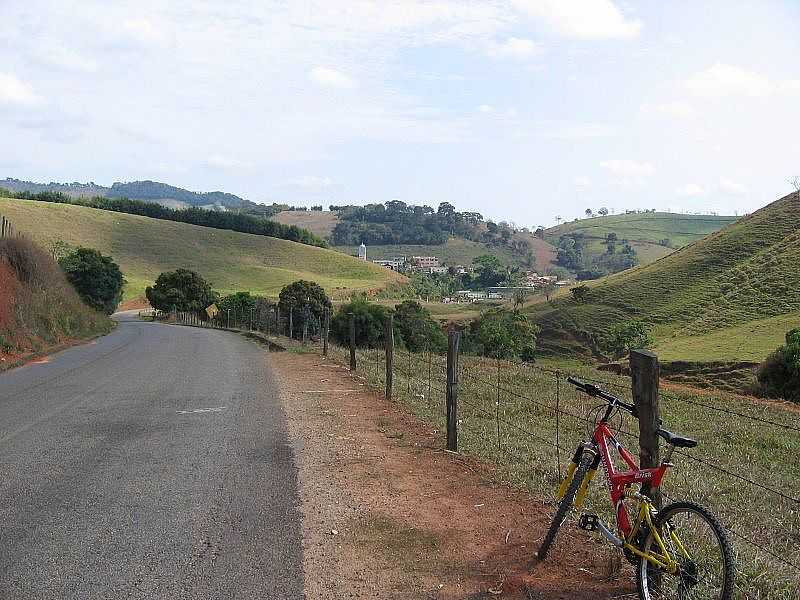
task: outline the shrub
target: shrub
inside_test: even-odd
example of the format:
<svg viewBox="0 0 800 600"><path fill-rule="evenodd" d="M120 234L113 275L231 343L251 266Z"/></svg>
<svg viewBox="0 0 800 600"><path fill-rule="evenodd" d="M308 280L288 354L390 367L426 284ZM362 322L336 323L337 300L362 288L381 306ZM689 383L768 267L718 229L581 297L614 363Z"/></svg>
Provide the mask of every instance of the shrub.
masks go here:
<svg viewBox="0 0 800 600"><path fill-rule="evenodd" d="M782 398L794 402L800 402L800 328L796 328L786 333L786 344L776 349L761 365L758 370L757 375L761 393L767 397Z"/></svg>
<svg viewBox="0 0 800 600"><path fill-rule="evenodd" d="M394 318L394 325L396 333L408 350L413 352L430 351L437 353L445 352L447 348L447 337L436 320L433 319L429 311L423 307L416 301L406 300L395 307Z"/></svg>
<svg viewBox="0 0 800 600"><path fill-rule="evenodd" d="M602 344L605 350L612 354L614 358L621 358L625 356L633 349L645 349L651 347L654 341L647 324L639 320L630 320L615 325L610 329L609 334Z"/></svg>
<svg viewBox="0 0 800 600"><path fill-rule="evenodd" d="M300 280L284 287L279 294L279 306L282 312L286 314L291 308L293 312L293 333L302 331L306 319L312 319L321 320L325 312L332 307L332 303L322 287L314 282Z"/></svg>
<svg viewBox="0 0 800 600"><path fill-rule="evenodd" d="M534 360L536 344L536 339L539 329L535 324L531 323L526 314L499 308L483 312L481 316L470 324L465 340L465 351L495 358L511 359Z"/></svg>
<svg viewBox="0 0 800 600"><path fill-rule="evenodd" d="M110 257L102 255L99 251L89 248L80 247L59 260L59 264L65 272L67 278L87 305L99 311L110 315L115 311L121 300L124 281L120 268Z"/></svg>
<svg viewBox="0 0 800 600"><path fill-rule="evenodd" d="M153 287L148 286L145 291L147 299L153 308L164 311L174 310L199 313L217 300L218 295L212 290L211 285L198 274L190 270L184 269L177 269L176 271L160 273Z"/></svg>
<svg viewBox="0 0 800 600"><path fill-rule="evenodd" d="M341 306L332 319L330 333L334 340L341 345L349 345L349 316L351 312L355 317L356 337L356 345L360 347L378 347L383 344L385 323L390 310L383 306L368 302L363 296ZM402 339L398 339L397 343L402 343Z"/></svg>

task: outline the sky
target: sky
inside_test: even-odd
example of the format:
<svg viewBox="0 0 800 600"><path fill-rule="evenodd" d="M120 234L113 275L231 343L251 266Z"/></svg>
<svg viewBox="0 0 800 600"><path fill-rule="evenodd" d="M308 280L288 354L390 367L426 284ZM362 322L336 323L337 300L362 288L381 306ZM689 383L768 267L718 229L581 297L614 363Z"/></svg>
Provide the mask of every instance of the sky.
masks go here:
<svg viewBox="0 0 800 600"><path fill-rule="evenodd" d="M744 214L792 191L786 179L800 173L800 7L799 1L523 0L337 0L188 1L0 0L0 176L42 181L112 182L151 179L198 191L225 190L258 202L283 202L300 206L397 201L435 206L442 202L522 226L548 225L605 207L614 212L641 209Z"/></svg>

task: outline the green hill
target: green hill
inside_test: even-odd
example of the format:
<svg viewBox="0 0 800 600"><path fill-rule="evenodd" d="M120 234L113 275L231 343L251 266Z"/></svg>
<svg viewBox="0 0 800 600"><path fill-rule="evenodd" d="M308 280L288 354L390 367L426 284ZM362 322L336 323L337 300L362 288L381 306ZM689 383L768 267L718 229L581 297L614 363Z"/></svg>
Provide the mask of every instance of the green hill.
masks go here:
<svg viewBox="0 0 800 600"><path fill-rule="evenodd" d="M586 301L579 303L570 298L561 298L552 304L538 303L530 306L530 311L542 327L543 346L572 345L573 349L587 345L594 336L604 336L612 324L638 317L653 325L658 342L666 347L673 358L678 358L682 337L687 345L701 336L715 335L693 352L695 358L703 354L708 361L723 353L727 359L736 354L753 356L737 348L742 347L740 338L747 334L743 324L760 321L760 336L772 339L780 328L785 331L786 321L775 317L800 310L800 195L792 194L660 260L589 283ZM697 235L685 224L686 235Z"/></svg>
<svg viewBox="0 0 800 600"><path fill-rule="evenodd" d="M655 212L657 213L630 213L617 215L601 216L569 222L545 230L544 238L555 246L563 235L582 234L587 241L586 252L589 257L597 256L606 252L605 238L610 233L615 233L618 240L627 240L636 251L639 258L639 264L647 264L667 255L675 249L696 241L736 221L738 216L690 215Z"/></svg>
<svg viewBox="0 0 800 600"><path fill-rule="evenodd" d="M362 262L337 252L269 237L247 234L100 210L79 206L0 198L0 213L9 219L17 230L44 244L59 240L75 245L90 246L112 256L120 264L127 281L125 299L142 296L145 287L151 284L160 272L185 267L198 271L221 292L244 290L275 297L283 286L301 278L316 281L330 292L344 294L351 290L365 290L376 289L403 282L404 278L384 268Z"/></svg>

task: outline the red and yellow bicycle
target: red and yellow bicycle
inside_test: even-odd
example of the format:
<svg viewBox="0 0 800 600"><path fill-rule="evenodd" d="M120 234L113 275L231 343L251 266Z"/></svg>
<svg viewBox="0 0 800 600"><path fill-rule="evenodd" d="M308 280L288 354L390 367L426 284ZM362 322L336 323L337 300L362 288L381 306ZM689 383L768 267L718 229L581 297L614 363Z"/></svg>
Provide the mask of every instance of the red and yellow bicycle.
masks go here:
<svg viewBox="0 0 800 600"><path fill-rule="evenodd" d="M557 495L558 507L551 525L537 553L539 559L544 561L562 524L573 510L581 511L589 486L601 464L605 472L616 519L616 531L612 531L596 514L582 514L577 524L581 529L598 532L621 551L635 567L638 592L641 600L730 600L733 596L735 568L732 549L725 530L716 517L706 508L691 502L674 502L661 509L656 508L651 497L659 487L669 467L673 466L670 460L675 448L694 448L698 442L660 428L657 433L667 444L668 448L661 464L654 468L640 468L632 455L617 439L609 424L612 416L620 410L637 417L636 407L591 384L570 377L568 381L581 391L605 402L603 416L597 420L592 434L576 450ZM628 469L616 470L610 451L612 445ZM631 489L640 484L641 490Z"/></svg>

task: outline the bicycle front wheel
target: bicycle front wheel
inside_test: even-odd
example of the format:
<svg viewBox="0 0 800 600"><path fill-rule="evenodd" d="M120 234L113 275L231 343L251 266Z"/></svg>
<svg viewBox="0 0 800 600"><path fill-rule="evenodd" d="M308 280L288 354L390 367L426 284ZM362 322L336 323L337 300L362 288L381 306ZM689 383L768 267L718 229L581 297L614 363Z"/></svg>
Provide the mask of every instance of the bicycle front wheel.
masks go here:
<svg viewBox="0 0 800 600"><path fill-rule="evenodd" d="M660 510L653 526L661 540L668 555L677 565L677 572L671 573L654 565L646 559L640 559L636 575L639 594L642 600L730 600L733 596L735 570L732 549L725 530L713 514L704 507L688 502L676 502ZM664 555L652 529L645 539L641 551L657 555Z"/></svg>

